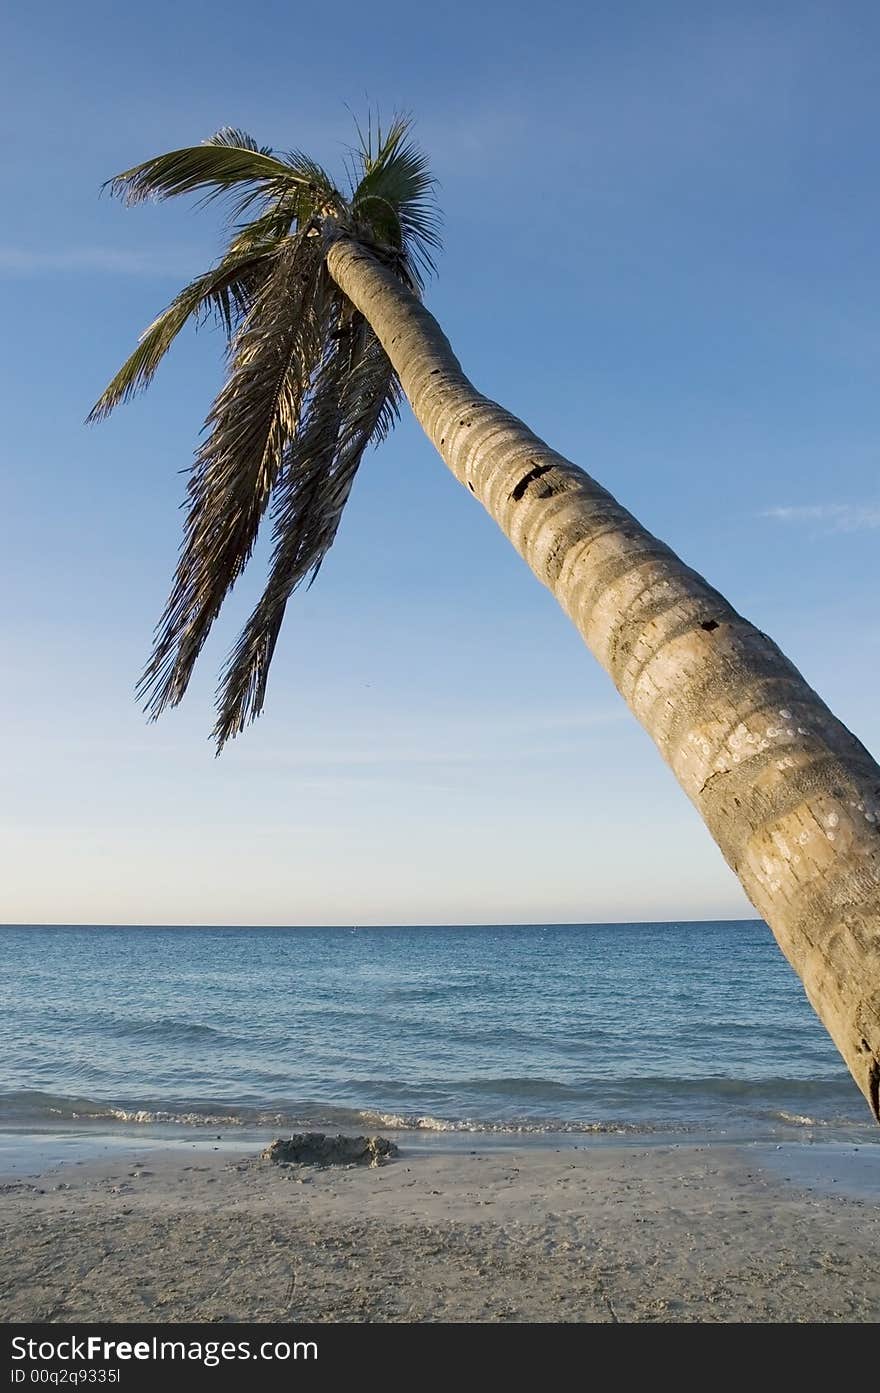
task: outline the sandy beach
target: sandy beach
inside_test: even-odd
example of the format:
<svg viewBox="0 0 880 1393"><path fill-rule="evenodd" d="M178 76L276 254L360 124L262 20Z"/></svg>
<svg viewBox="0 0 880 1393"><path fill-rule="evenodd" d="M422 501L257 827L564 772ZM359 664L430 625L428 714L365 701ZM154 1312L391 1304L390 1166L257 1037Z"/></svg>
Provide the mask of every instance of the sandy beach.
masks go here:
<svg viewBox="0 0 880 1393"><path fill-rule="evenodd" d="M142 1149L55 1167L40 1176L10 1175L0 1185L3 1260L0 1269L0 1318L7 1321L567 1321L872 1321L880 1317L880 1147L861 1148L861 1157L824 1154L821 1148L641 1145L482 1148L442 1151L413 1148L380 1169L276 1167L260 1160L258 1150Z"/></svg>

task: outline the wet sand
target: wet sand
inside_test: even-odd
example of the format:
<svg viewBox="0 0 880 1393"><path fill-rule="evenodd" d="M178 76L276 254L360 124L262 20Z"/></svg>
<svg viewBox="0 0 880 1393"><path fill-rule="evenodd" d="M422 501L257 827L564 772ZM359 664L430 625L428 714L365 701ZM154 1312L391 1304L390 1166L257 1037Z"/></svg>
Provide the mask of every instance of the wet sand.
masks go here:
<svg viewBox="0 0 880 1393"><path fill-rule="evenodd" d="M11 1173L0 1184L0 1319L7 1321L581 1321L875 1321L880 1312L880 1146L863 1148L861 1158L801 1146L778 1149L717 1145L514 1146L479 1150L412 1148L381 1169L276 1167L235 1150L131 1148L102 1158L59 1165L37 1177Z"/></svg>

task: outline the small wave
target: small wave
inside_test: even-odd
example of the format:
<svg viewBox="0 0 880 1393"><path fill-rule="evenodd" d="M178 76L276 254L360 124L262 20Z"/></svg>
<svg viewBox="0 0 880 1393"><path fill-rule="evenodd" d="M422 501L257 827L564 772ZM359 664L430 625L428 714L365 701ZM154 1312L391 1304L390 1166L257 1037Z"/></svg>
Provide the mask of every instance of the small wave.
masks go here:
<svg viewBox="0 0 880 1393"><path fill-rule="evenodd" d="M38 1028L45 1023L53 1032L64 1026L65 1033L84 1038L91 1033L97 1036L123 1039L150 1040L155 1039L167 1043L192 1043L202 1040L237 1042L238 1038L230 1035L222 1028L174 1016L129 1016L106 1009L87 1009L80 1006L66 1008L53 1005L50 1011L40 1003L31 1002L16 1008L21 1017ZM250 1034L247 1043L253 1043L254 1034Z"/></svg>
<svg viewBox="0 0 880 1393"><path fill-rule="evenodd" d="M494 1121L475 1119L449 1120L426 1115L388 1113L365 1111L359 1115L364 1125L397 1130L419 1130L443 1133L473 1133L542 1135L546 1134L587 1135L615 1135L646 1134L661 1130L689 1131L685 1126L659 1128L645 1123L601 1122L567 1122L559 1120L535 1121L527 1119L514 1119L507 1121Z"/></svg>
<svg viewBox="0 0 880 1393"><path fill-rule="evenodd" d="M532 1135L558 1134L575 1135L631 1135L690 1130L689 1126L612 1120L579 1121L549 1118L515 1117L503 1120L474 1117L444 1118L425 1113L407 1113L320 1105L310 1100L269 1109L250 1106L230 1107L208 1102L175 1105L147 1104L122 1104L28 1092L0 1097L0 1114L19 1125L25 1121L62 1123L181 1126L190 1128L261 1129L347 1128L356 1127L455 1134Z"/></svg>
<svg viewBox="0 0 880 1393"><path fill-rule="evenodd" d="M166 1124L213 1127L218 1126L243 1126L242 1118L233 1114L210 1114L191 1112L174 1112L162 1110L113 1108L109 1108L103 1111L90 1111L84 1114L70 1113L72 1120L85 1120L94 1121L102 1119L112 1120L124 1123L145 1124Z"/></svg>
<svg viewBox="0 0 880 1393"><path fill-rule="evenodd" d="M325 1130L378 1129L439 1134L627 1136L695 1133L706 1129L755 1128L759 1134L805 1133L810 1129L848 1129L860 1121L833 1084L821 1082L817 1089L800 1089L792 1083L781 1095L776 1082L711 1080L716 1095L731 1102L719 1119L717 1106L694 1081L678 1080L686 1100L675 1102L676 1087L669 1087L672 1103L661 1094L653 1111L648 1113L643 1096L617 1087L595 1087L579 1096L558 1086L555 1100L543 1080L534 1098L524 1088L518 1097L486 1097L483 1088L432 1089L395 1087L350 1089L351 1104L321 1102L317 1097L292 1097L270 1087L240 1101L194 1094L183 1098L142 1095L97 1098L26 1090L0 1093L0 1127L56 1126L158 1126L209 1130ZM364 1095L377 1101L364 1108Z"/></svg>
<svg viewBox="0 0 880 1393"><path fill-rule="evenodd" d="M0 1117L4 1122L19 1125L28 1122L120 1123L141 1125L166 1124L194 1127L259 1127L288 1126L300 1120L296 1114L281 1110L225 1106L218 1102L169 1104L153 1103L119 1103L68 1096L61 1096L31 1091L22 1091L17 1093L0 1095Z"/></svg>
<svg viewBox="0 0 880 1393"><path fill-rule="evenodd" d="M451 989L444 984L439 986L429 986L413 987L403 986L386 989L382 995L382 999L388 1003L403 1003L426 1004L439 1000L448 1000Z"/></svg>
<svg viewBox="0 0 880 1393"><path fill-rule="evenodd" d="M832 1125L832 1119L819 1119L805 1115L790 1112L781 1109L771 1113L770 1117L791 1125L806 1127L826 1127Z"/></svg>
<svg viewBox="0 0 880 1393"><path fill-rule="evenodd" d="M114 1019L104 1023L103 1033L142 1040L147 1039L160 1039L166 1042L193 1043L203 1040L216 1041L221 1038L229 1039L223 1030L213 1026L176 1018L134 1018L130 1019Z"/></svg>

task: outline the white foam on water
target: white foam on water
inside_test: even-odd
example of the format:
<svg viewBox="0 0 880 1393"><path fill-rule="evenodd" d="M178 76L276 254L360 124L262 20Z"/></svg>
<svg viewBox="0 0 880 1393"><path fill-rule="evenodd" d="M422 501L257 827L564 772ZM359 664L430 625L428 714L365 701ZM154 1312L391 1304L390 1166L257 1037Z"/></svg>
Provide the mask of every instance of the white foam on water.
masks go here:
<svg viewBox="0 0 880 1393"><path fill-rule="evenodd" d="M783 1110L779 1110L773 1115L780 1120L790 1125L809 1127L822 1127L830 1125L828 1120L818 1119L805 1115L790 1112Z"/></svg>
<svg viewBox="0 0 880 1393"><path fill-rule="evenodd" d="M567 1122L556 1120L537 1122L523 1119L503 1122L474 1119L448 1120L431 1116L363 1111L359 1115L364 1124L398 1130L420 1130L444 1133L477 1133L542 1135L546 1134L597 1135L626 1135L656 1131L655 1127L645 1124L609 1122Z"/></svg>

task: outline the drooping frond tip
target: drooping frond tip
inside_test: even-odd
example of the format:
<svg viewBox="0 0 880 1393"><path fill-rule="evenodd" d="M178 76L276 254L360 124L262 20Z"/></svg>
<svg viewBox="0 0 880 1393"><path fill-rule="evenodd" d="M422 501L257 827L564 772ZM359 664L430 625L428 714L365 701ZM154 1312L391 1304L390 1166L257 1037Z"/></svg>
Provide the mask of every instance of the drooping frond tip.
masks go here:
<svg viewBox="0 0 880 1393"><path fill-rule="evenodd" d="M283 473L273 501L273 551L266 588L230 655L218 691L218 717L214 733L220 747L259 715L264 703L268 672L289 597L304 581L311 585L332 545L360 463L368 444L381 442L397 420L399 390L390 362L364 319L357 315L321 364L296 438L288 444Z"/></svg>
<svg viewBox="0 0 880 1393"><path fill-rule="evenodd" d="M348 301L325 267L328 234L355 239L390 266L406 287L419 292L440 244L434 184L426 158L412 140L410 119L396 116L385 132L370 120L353 154L354 174L348 196L341 194L321 166L296 150L280 155L240 130L225 127L204 144L159 155L111 179L110 190L128 203L199 193L203 202L230 194L235 215L249 218L233 228L227 249L212 269L188 285L155 320L93 408L89 420L100 419L149 383L183 324L213 315L225 331L228 353L228 377L208 416L204 440L190 469L183 542L172 591L156 633L154 649L138 688L152 718L181 700L222 603L249 562L266 513L272 517L273 549L265 590L227 661L220 684L215 735L219 748L261 713L267 677L288 600L301 583L311 584L332 545L364 451L387 434L396 419L400 385L371 327Z"/></svg>

